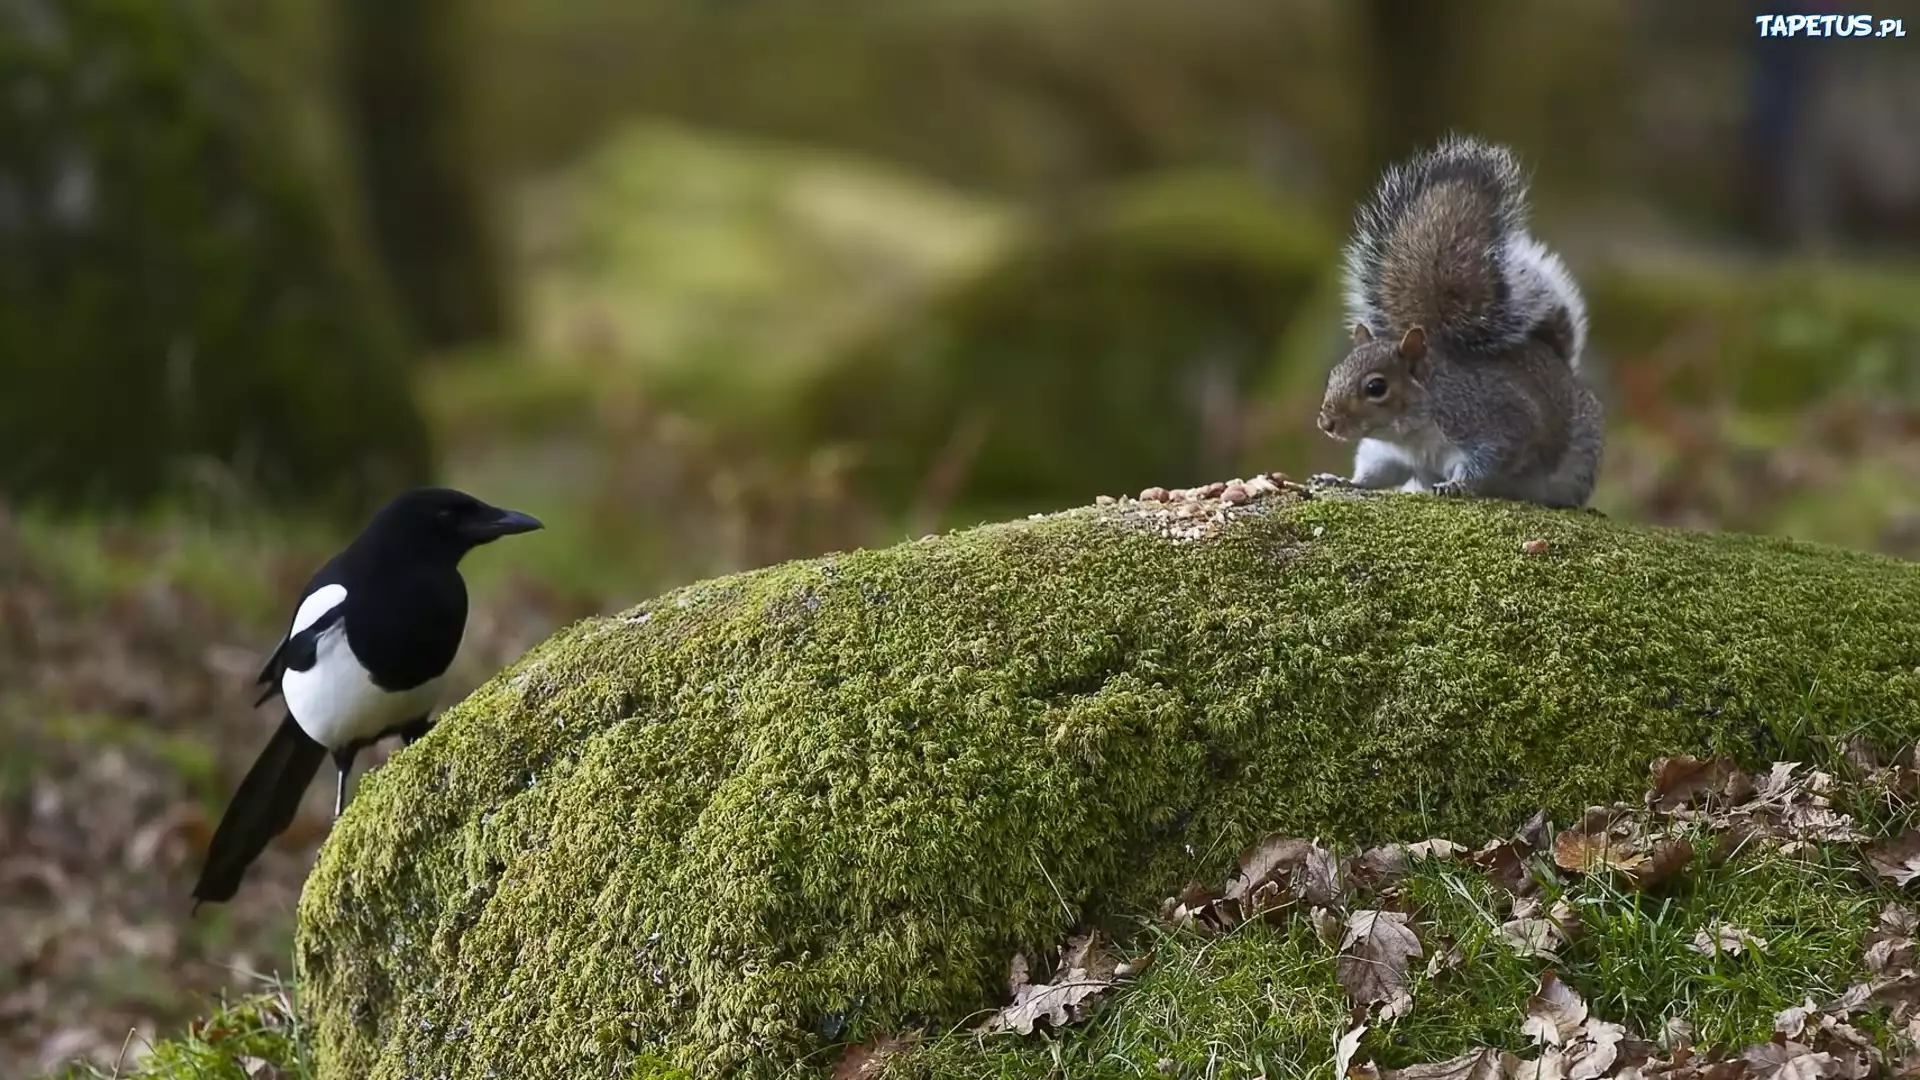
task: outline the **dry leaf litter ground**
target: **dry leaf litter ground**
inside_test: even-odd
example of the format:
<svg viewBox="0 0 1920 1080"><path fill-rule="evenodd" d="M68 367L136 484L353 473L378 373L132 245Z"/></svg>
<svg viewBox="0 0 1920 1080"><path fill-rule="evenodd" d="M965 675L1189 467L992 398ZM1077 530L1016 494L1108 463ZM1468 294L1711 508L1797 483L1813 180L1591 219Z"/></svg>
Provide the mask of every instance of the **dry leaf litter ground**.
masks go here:
<svg viewBox="0 0 1920 1080"><path fill-rule="evenodd" d="M331 788L316 784L293 827L263 857L235 902L190 915L189 887L217 816L275 719L251 708L250 683L278 629L279 608L324 553L279 535L215 535L182 529L58 527L10 519L0 507L0 874L0 1077L31 1077L76 1061L109 1071L137 1067L154 1037L208 1011L225 992L276 991L288 964L295 901L329 823ZM562 616L537 589L515 588L478 602L462 667L468 685L545 634ZM270 998L227 1027L235 1031L285 1027Z"/></svg>

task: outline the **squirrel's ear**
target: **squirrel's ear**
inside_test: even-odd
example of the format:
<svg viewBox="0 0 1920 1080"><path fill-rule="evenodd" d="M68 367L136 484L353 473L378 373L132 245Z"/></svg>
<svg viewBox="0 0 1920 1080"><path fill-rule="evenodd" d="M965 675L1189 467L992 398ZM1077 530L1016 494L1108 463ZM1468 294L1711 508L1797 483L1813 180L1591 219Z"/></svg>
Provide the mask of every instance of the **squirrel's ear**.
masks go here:
<svg viewBox="0 0 1920 1080"><path fill-rule="evenodd" d="M1351 340L1354 345L1363 345L1373 341L1373 335L1364 322L1355 322L1351 332Z"/></svg>
<svg viewBox="0 0 1920 1080"><path fill-rule="evenodd" d="M1405 333L1398 347L1399 356L1410 363L1424 358L1427 352L1427 342L1424 328L1415 325Z"/></svg>
<svg viewBox="0 0 1920 1080"><path fill-rule="evenodd" d="M1403 337L1397 349L1398 355L1408 366L1409 372L1416 382L1425 383L1431 372L1431 366L1426 335L1423 328L1416 326L1409 329Z"/></svg>

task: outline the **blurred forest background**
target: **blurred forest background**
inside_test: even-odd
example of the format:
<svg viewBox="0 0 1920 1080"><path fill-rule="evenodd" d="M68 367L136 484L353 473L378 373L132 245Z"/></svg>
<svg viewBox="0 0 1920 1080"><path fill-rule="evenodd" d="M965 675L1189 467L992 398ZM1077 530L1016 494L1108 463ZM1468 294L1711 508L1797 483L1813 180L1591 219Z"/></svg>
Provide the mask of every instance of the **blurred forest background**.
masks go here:
<svg viewBox="0 0 1920 1080"><path fill-rule="evenodd" d="M460 671L469 687L559 625L701 576L1160 486L1344 466L1310 421L1341 336L1336 257L1354 202L1382 166L1452 128L1514 143L1535 171L1537 232L1569 257L1594 308L1589 368L1610 405L1611 442L1598 506L1625 519L1782 534L1920 557L1920 4L1908 40L1760 41L1742 0L1365 0L0 0L0 1076L138 1058L141 1040L286 967L293 902L329 816L323 791L233 904L189 920L187 892L210 826L273 720L248 708L250 679L305 575L397 486L435 479L543 517L549 530L468 560L476 606Z"/></svg>

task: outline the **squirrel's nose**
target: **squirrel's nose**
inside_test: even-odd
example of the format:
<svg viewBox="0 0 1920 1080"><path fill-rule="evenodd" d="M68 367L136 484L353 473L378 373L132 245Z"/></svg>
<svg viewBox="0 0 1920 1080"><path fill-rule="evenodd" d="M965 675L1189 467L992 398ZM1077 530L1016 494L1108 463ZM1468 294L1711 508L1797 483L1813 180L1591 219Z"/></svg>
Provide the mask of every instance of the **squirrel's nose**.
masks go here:
<svg viewBox="0 0 1920 1080"><path fill-rule="evenodd" d="M1330 436L1334 434L1334 423L1332 417L1323 411L1318 417L1318 426L1324 433Z"/></svg>

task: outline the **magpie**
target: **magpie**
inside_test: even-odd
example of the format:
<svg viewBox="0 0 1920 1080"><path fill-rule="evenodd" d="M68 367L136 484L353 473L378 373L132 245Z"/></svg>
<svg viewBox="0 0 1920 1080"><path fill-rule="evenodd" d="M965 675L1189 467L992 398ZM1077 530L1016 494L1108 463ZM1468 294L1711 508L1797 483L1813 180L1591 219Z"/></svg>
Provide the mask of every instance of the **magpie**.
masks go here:
<svg viewBox="0 0 1920 1080"><path fill-rule="evenodd" d="M329 753L337 770L334 817L343 813L349 774L358 751L393 734L409 745L427 732L439 690L463 638L469 598L457 564L470 549L504 536L541 529L541 523L527 514L491 506L465 493L442 487L408 490L381 509L350 545L326 563L305 586L287 632L256 679L264 688L255 706L282 696L287 713L230 802L214 834L194 895L197 903L224 902L234 895L246 870L271 840L289 826L310 782Z"/></svg>

